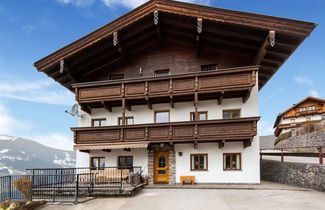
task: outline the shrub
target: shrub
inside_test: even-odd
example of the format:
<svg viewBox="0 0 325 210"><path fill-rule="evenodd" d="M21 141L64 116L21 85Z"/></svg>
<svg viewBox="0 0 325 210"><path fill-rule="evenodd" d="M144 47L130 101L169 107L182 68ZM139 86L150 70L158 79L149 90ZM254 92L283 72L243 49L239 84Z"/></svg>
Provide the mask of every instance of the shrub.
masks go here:
<svg viewBox="0 0 325 210"><path fill-rule="evenodd" d="M32 180L26 177L22 177L24 178L20 178L14 181L14 184L17 189L23 194L26 200L26 201L30 201L32 198L31 194Z"/></svg>

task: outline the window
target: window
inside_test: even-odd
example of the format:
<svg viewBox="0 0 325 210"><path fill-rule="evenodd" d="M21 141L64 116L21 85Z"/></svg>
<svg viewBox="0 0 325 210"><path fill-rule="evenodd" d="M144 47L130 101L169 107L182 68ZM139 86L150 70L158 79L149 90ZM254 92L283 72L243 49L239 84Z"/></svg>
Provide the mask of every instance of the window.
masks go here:
<svg viewBox="0 0 325 210"><path fill-rule="evenodd" d="M106 124L106 119L104 118L100 118L102 119L92 119L92 127L96 127L105 126Z"/></svg>
<svg viewBox="0 0 325 210"><path fill-rule="evenodd" d="M306 111L306 107L300 107L299 110L301 112Z"/></svg>
<svg viewBox="0 0 325 210"><path fill-rule="evenodd" d="M133 156L119 156L118 159L118 167L121 168L129 168L133 167Z"/></svg>
<svg viewBox="0 0 325 210"><path fill-rule="evenodd" d="M315 105L311 105L313 106L309 106L308 109L309 110L315 110L316 106L315 108Z"/></svg>
<svg viewBox="0 0 325 210"><path fill-rule="evenodd" d="M223 110L223 119L236 119L240 118L240 110Z"/></svg>
<svg viewBox="0 0 325 210"><path fill-rule="evenodd" d="M197 112L198 119L197 120L207 120L207 111L202 111L204 112ZM191 112L190 115L190 119L191 121L195 121L196 119L195 114L195 112Z"/></svg>
<svg viewBox="0 0 325 210"><path fill-rule="evenodd" d="M223 156L223 166L224 170L241 170L241 154L239 153L224 153Z"/></svg>
<svg viewBox="0 0 325 210"><path fill-rule="evenodd" d="M295 123L295 119L291 118L293 119L290 119L290 123Z"/></svg>
<svg viewBox="0 0 325 210"><path fill-rule="evenodd" d="M306 121L311 121L311 117L309 115L307 118L306 116Z"/></svg>
<svg viewBox="0 0 325 210"><path fill-rule="evenodd" d="M119 80L124 79L124 74L117 74L113 75L110 75L110 80Z"/></svg>
<svg viewBox="0 0 325 210"><path fill-rule="evenodd" d="M134 123L134 119L131 115L130 117L125 117L125 125L133 125ZM123 124L122 121L122 117L119 117L118 120L118 125L122 125Z"/></svg>
<svg viewBox="0 0 325 210"><path fill-rule="evenodd" d="M103 169L105 166L105 158L103 157L91 157L91 166L92 168Z"/></svg>
<svg viewBox="0 0 325 210"><path fill-rule="evenodd" d="M169 69L164 69L166 70L157 70L154 72L154 76L157 77L164 76L168 76L170 73Z"/></svg>
<svg viewBox="0 0 325 210"><path fill-rule="evenodd" d="M201 65L201 71L210 71L217 70L217 64L210 64L206 65Z"/></svg>
<svg viewBox="0 0 325 210"><path fill-rule="evenodd" d="M206 154L191 154L191 170L194 171L207 170L208 166L207 160L208 162L208 155Z"/></svg>
<svg viewBox="0 0 325 210"><path fill-rule="evenodd" d="M154 120L155 123L162 123L169 122L169 110L165 111L155 111L155 115Z"/></svg>

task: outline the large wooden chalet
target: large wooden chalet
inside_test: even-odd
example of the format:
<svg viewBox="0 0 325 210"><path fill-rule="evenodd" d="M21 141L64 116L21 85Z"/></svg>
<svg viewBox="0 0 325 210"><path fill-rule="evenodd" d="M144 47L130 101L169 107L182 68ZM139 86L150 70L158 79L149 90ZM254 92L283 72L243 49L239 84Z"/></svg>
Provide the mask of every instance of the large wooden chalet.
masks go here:
<svg viewBox="0 0 325 210"><path fill-rule="evenodd" d="M77 166L90 167L116 166L121 167L142 166L144 176L148 175L150 184L163 182L173 184L180 182L180 176L194 178L196 183L259 183L259 145L257 129L257 123L259 119L258 102L258 93L267 82L317 25L313 23L215 8L167 0L151 0L108 24L36 62L36 68L67 88L74 92L81 111L79 127L72 128L77 156Z"/></svg>

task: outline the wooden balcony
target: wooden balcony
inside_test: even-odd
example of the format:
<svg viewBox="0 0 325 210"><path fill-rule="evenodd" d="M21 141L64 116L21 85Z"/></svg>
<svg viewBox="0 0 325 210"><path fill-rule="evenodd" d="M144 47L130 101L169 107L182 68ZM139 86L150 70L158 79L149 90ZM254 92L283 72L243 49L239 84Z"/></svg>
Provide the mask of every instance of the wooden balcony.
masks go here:
<svg viewBox="0 0 325 210"><path fill-rule="evenodd" d="M115 126L93 127L86 127L70 128L74 133L74 143L78 145L95 145L111 143L132 143L137 142L160 143L174 143L197 142L213 142L218 141L222 143L226 141L243 141L245 146L249 146L253 138L257 132L257 122L260 117L250 117L250 118L211 120L197 121L177 122L163 123L143 124L133 125Z"/></svg>
<svg viewBox="0 0 325 210"><path fill-rule="evenodd" d="M98 108L103 107L110 111L112 106L122 106L124 99L128 109L133 105L147 104L149 108L151 103L171 103L185 101L194 101L197 93L197 100L218 99L220 104L224 98L242 97L244 102L249 98L250 92L256 83L256 76L259 66L243 67L224 69L213 71L201 72L173 75L161 77L139 78L114 81L102 81L87 83L80 83L72 85L75 90L76 98L83 110L88 112L93 108Z"/></svg>

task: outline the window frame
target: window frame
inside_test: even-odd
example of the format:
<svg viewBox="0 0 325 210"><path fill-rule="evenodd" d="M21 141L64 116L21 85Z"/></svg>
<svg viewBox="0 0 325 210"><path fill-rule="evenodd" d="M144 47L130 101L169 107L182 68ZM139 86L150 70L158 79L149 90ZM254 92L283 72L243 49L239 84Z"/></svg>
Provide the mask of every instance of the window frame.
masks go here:
<svg viewBox="0 0 325 210"><path fill-rule="evenodd" d="M107 159L103 156L93 156L91 157L90 158L90 168L97 169L97 170L99 169L103 169L103 168L99 166L102 165L100 163L100 159L104 159L104 168L106 167L105 164L105 159ZM93 160L95 159L98 159L98 166L95 167L93 164Z"/></svg>
<svg viewBox="0 0 325 210"><path fill-rule="evenodd" d="M95 118L91 119L91 127L101 127L105 125L102 125L102 122L105 121L106 122L107 121L106 118ZM99 126L95 126L94 123L96 121L100 122L99 123Z"/></svg>
<svg viewBox="0 0 325 210"><path fill-rule="evenodd" d="M125 75L126 74L114 74L110 75L110 80L123 80ZM117 78L117 79L113 77L121 77L122 75L122 78Z"/></svg>
<svg viewBox="0 0 325 210"><path fill-rule="evenodd" d="M120 168L126 169L129 168L133 168L134 162L133 156L131 155L124 155L126 156L121 155L123 156L118 156L117 159L117 167ZM126 165L127 163L127 158L132 158L132 166L126 166L128 165L124 166L120 166L120 158L125 158L126 163L125 161Z"/></svg>
<svg viewBox="0 0 325 210"><path fill-rule="evenodd" d="M154 111L154 123L166 123L170 122L170 110L158 110ZM157 113L162 113L163 112L168 112L168 122L157 122L157 115L156 117Z"/></svg>
<svg viewBox="0 0 325 210"><path fill-rule="evenodd" d="M170 74L170 69L163 69L159 70L155 70L154 73L154 77L156 77L169 76ZM167 75L159 75L159 73L166 73L167 71Z"/></svg>
<svg viewBox="0 0 325 210"><path fill-rule="evenodd" d="M208 111L200 111L198 112L197 113L199 118L200 116L200 114L205 114L206 118L205 120L208 120ZM190 112L190 121L192 121L196 121L196 120L195 117L196 119L195 113L197 112ZM194 117L194 120L192 118L193 115ZM201 119L198 119L199 122Z"/></svg>
<svg viewBox="0 0 325 210"><path fill-rule="evenodd" d="M134 125L134 116L125 116L125 124L124 125ZM123 125L122 121L122 118L124 117L118 117L118 125ZM128 124L127 121L128 123L128 119L132 119L133 120L133 124Z"/></svg>
<svg viewBox="0 0 325 210"><path fill-rule="evenodd" d="M208 153L200 153L198 154L190 154L190 171L208 171ZM206 169L194 169L194 165L192 163L192 158L196 156L205 156L206 161L205 166L206 164Z"/></svg>
<svg viewBox="0 0 325 210"><path fill-rule="evenodd" d="M230 118L228 119L240 119L241 117L241 109L225 109L227 110L222 110L222 119L227 119L225 118L224 117L224 112L230 112ZM233 112L235 112L238 111L238 118L233 118L232 115Z"/></svg>
<svg viewBox="0 0 325 210"><path fill-rule="evenodd" d="M242 169L242 157L241 153L223 153L223 160L222 158L223 164L223 171L241 171ZM229 160L232 162L233 155L239 155L239 169L234 169L232 168L232 164L230 164L231 168L232 169L229 169L225 168L225 156L229 155L228 156L230 155L231 159Z"/></svg>

